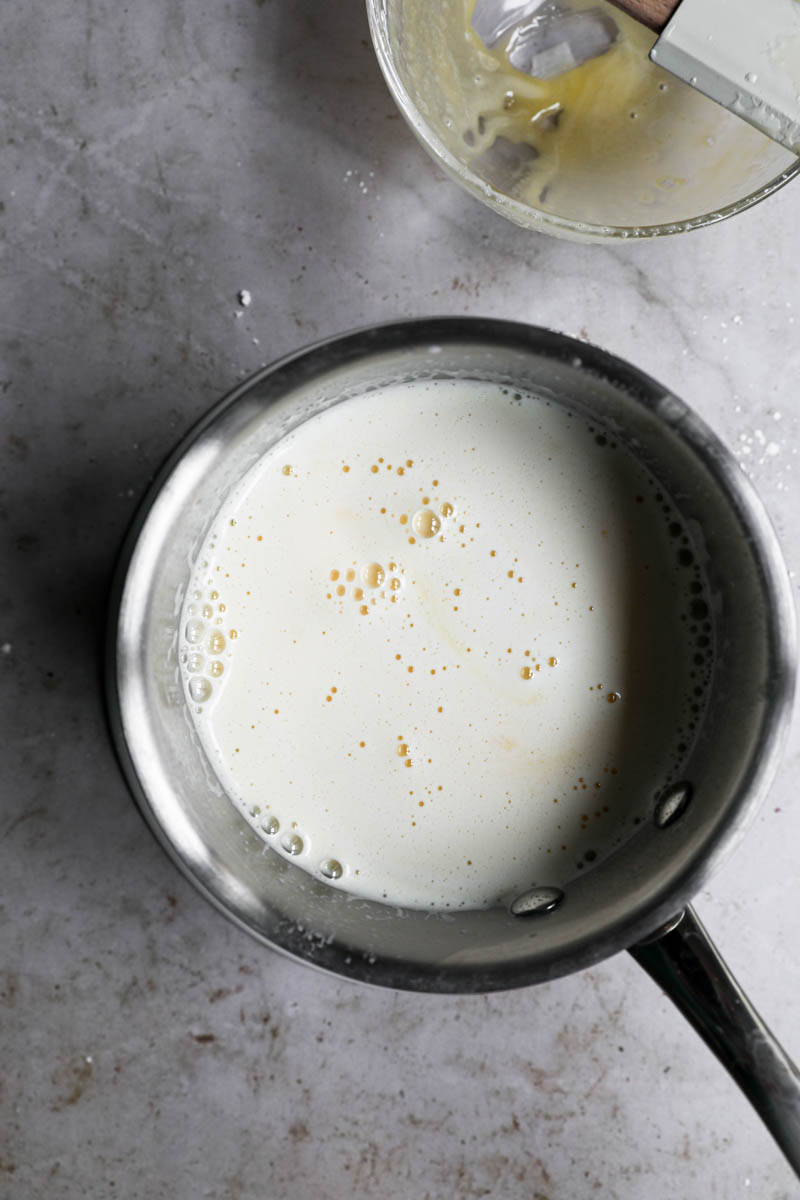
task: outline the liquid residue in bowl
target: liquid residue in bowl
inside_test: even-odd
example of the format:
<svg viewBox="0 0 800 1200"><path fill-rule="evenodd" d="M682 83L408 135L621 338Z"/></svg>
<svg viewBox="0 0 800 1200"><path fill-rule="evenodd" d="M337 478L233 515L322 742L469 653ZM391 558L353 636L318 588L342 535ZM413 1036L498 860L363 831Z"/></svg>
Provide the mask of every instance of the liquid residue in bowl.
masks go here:
<svg viewBox="0 0 800 1200"><path fill-rule="evenodd" d="M407 89L433 131L458 161L496 190L541 211L587 224L634 227L689 220L736 202L796 163L794 156L710 100L651 63L647 57L655 35L604 0L571 0L570 5L544 5L567 15L596 14L614 33L605 52L547 78L535 78L511 64L519 31L512 28L488 48L471 24L475 0L445 0L434 6L418 0L397 0L389 5L398 68ZM549 73L546 54L534 59L531 68Z"/></svg>

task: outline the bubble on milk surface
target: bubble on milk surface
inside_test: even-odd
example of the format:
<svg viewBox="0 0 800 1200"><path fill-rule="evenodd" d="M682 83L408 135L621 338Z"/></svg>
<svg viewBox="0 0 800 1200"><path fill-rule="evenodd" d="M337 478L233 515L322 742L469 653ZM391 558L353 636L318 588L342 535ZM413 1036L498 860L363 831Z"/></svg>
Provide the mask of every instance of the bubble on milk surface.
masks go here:
<svg viewBox="0 0 800 1200"><path fill-rule="evenodd" d="M213 688L211 683L207 678L200 676L194 676L189 680L188 688L191 699L198 704L204 703L211 698Z"/></svg>
<svg viewBox="0 0 800 1200"><path fill-rule="evenodd" d="M382 565L376 562L372 562L362 567L362 578L365 585L372 589L380 587L385 578L385 571Z"/></svg>
<svg viewBox="0 0 800 1200"><path fill-rule="evenodd" d="M431 509L425 508L417 511L412 520L412 525L417 535L425 539L433 538L439 531L441 527L441 522L438 516Z"/></svg>
<svg viewBox="0 0 800 1200"><path fill-rule="evenodd" d="M215 655L221 654L224 650L226 645L226 640L224 635L218 631L214 631L210 636L207 643L209 652Z"/></svg>
<svg viewBox="0 0 800 1200"><path fill-rule="evenodd" d="M198 618L193 618L186 622L184 633L186 640L191 644L195 644L203 638L206 627L204 622Z"/></svg>
<svg viewBox="0 0 800 1200"><path fill-rule="evenodd" d="M330 858L323 861L320 865L320 872L326 879L333 880L337 880L341 878L343 874L343 868L341 863L337 859Z"/></svg>
<svg viewBox="0 0 800 1200"><path fill-rule="evenodd" d="M304 840L298 833L287 833L281 841L282 848L291 856L297 856L303 853L305 846Z"/></svg>

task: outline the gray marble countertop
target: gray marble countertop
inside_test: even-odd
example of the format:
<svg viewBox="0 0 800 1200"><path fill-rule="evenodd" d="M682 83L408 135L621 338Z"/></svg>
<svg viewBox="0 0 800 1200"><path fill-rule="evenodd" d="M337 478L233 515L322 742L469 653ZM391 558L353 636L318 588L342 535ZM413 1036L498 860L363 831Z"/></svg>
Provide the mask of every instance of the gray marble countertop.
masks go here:
<svg viewBox="0 0 800 1200"><path fill-rule="evenodd" d="M241 376L308 341L372 321L435 313L503 316L560 328L626 357L686 398L735 450L772 513L793 576L800 566L797 471L800 358L800 184L727 223L659 244L576 246L515 229L445 180L400 120L376 68L361 3L144 1L130 7L99 0L53 6L34 0L4 10L0 76L0 294L3 564L0 588L4 734L0 983L0 1196L105 1198L480 1197L549 1200L797 1196L798 1185L746 1101L667 1000L625 954L579 975L519 992L451 999L372 990L318 974L265 950L225 921L177 874L133 807L110 746L100 685L107 583L121 537L156 466L193 421ZM796 722L778 779L746 842L696 901L699 912L758 1007L795 1055L800 1055L800 810L795 797L800 748ZM237 317L238 289L249 289L253 304Z"/></svg>

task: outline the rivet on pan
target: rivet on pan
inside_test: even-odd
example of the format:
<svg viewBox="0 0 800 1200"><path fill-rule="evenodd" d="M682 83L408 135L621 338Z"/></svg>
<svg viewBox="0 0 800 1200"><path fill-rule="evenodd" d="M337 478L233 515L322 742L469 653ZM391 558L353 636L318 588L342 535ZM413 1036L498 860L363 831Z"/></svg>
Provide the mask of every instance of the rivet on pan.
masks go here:
<svg viewBox="0 0 800 1200"><path fill-rule="evenodd" d="M688 806L693 794L693 788L691 783L687 781L681 781L667 788L657 801L654 814L654 822L657 827L663 829L675 822L685 811Z"/></svg>
<svg viewBox="0 0 800 1200"><path fill-rule="evenodd" d="M545 914L554 911L564 898L564 892L556 887L536 887L530 889L519 896L510 904L510 913L515 916L524 916Z"/></svg>

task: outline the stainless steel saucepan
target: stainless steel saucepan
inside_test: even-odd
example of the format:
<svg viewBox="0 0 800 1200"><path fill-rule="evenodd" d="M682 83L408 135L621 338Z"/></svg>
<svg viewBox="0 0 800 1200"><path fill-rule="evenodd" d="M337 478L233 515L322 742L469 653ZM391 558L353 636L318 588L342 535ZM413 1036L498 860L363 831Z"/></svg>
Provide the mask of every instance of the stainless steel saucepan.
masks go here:
<svg viewBox="0 0 800 1200"><path fill-rule="evenodd" d="M261 942L307 963L363 982L419 991L484 992L532 984L584 968L626 948L671 996L750 1098L800 1175L800 1076L732 979L688 903L743 836L773 778L790 713L795 663L794 610L778 544L763 507L730 453L686 405L650 378L615 357L551 331L506 322L457 318L414 321L368 329L316 345L253 376L220 402L189 434L158 475L125 542L114 588L108 647L108 693L114 737L127 780L147 821L182 871L212 903ZM265 846L225 796L196 739L179 677L178 620L193 560L227 491L268 448L308 418L355 393L401 380L433 376L502 382L561 400L614 431L661 482L705 550L716 650L709 702L680 784L664 791L618 850L561 888L544 878L507 908L432 914L355 898L318 881Z"/></svg>

